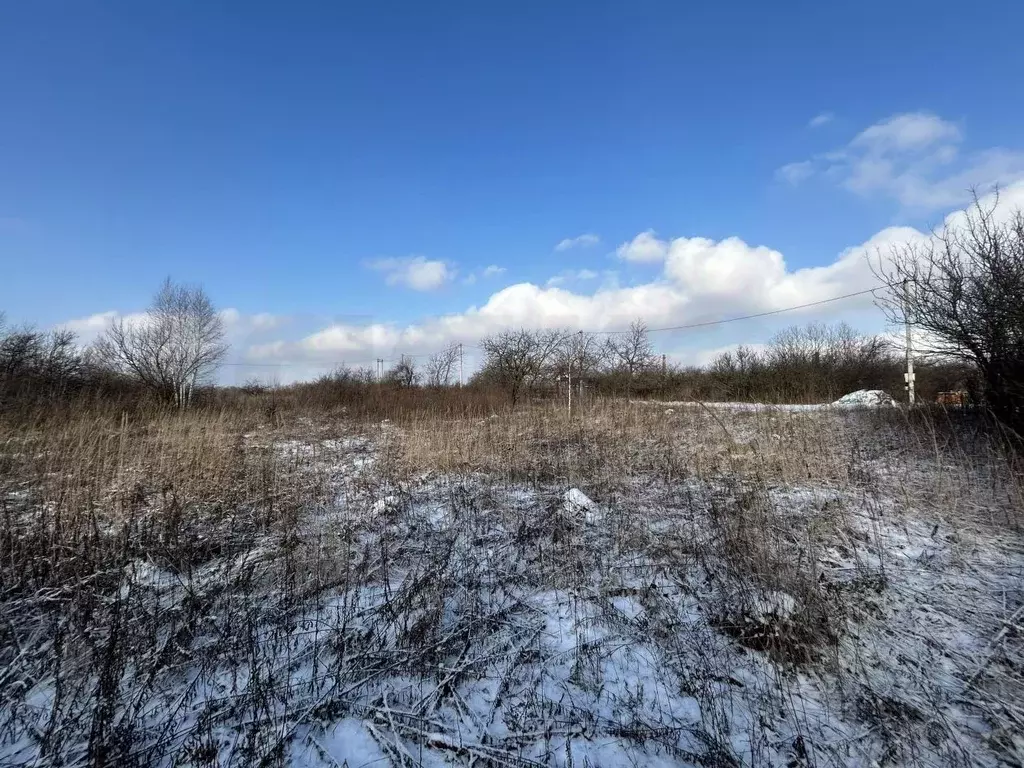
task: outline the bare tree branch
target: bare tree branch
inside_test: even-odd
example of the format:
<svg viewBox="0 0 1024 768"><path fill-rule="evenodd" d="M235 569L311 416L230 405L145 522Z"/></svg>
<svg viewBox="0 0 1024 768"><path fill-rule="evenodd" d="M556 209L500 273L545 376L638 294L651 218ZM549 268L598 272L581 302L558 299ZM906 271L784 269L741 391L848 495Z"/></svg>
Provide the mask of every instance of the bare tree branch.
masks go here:
<svg viewBox="0 0 1024 768"><path fill-rule="evenodd" d="M440 387L451 385L455 367L459 359L460 349L458 343L452 343L430 357L426 365L426 382L428 386Z"/></svg>
<svg viewBox="0 0 1024 768"><path fill-rule="evenodd" d="M1002 221L995 216L999 198L988 208L975 196L974 203L959 216L950 220L925 243L894 248L886 257L879 256L872 264L873 272L889 289L879 303L891 321L903 323L908 316L920 335L915 345L926 354L969 362L977 368L984 386L984 396L998 418L1021 433L1024 422L1020 404L1024 401L1024 276L1024 214L1019 209Z"/></svg>

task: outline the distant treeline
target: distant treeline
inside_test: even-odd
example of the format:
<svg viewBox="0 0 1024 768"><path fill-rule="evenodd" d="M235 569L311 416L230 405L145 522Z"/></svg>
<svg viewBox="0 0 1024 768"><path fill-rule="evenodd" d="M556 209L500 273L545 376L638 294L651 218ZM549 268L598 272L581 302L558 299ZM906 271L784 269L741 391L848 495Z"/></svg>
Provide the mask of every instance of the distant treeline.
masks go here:
<svg viewBox="0 0 1024 768"><path fill-rule="evenodd" d="M691 400L783 402L828 402L857 389L883 389L899 399L904 389L905 357L880 336L862 335L846 325L810 325L785 329L760 349L740 345L701 367L669 364L653 350L646 327L636 322L625 337L602 340L594 335L568 331L509 331L483 339L484 362L461 391L494 408L517 404L527 398L564 397L571 382L575 397L602 396ZM0 329L0 405L6 409L44 406L85 400L112 406L173 401L174 389L168 395L110 364L92 349L81 349L69 330ZM315 408L355 406L402 391L404 401L453 401L458 395L457 350L453 345L434 356L420 368L408 357L379 378L369 369L340 368L313 381L275 388L254 380L241 387L197 386L195 404L225 404L259 395L268 402ZM975 378L970 368L962 363L917 361L917 389L923 401L934 401L939 391L974 388Z"/></svg>

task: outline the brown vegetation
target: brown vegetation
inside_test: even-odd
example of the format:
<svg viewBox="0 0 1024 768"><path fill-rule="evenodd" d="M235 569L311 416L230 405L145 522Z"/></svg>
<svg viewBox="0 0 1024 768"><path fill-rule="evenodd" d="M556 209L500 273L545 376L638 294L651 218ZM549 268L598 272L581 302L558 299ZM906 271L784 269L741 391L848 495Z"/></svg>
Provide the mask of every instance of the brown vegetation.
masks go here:
<svg viewBox="0 0 1024 768"><path fill-rule="evenodd" d="M278 392L210 394L194 409L87 410L0 421L0 544L3 592L0 596L0 740L12 764L289 763L322 746L336 723L354 717L391 764L408 764L411 754L474 755L502 765L544 763L544 751L617 743L614 760L659 755L677 762L782 763L810 753L827 762L844 760L811 710L833 696L831 727L869 730L847 757L904 763L970 763L958 744L971 737L952 716L950 692L969 684L969 709L992 728L991 755L1013 758L1012 725L1021 714L1020 643L1005 634L985 657L966 657L953 640L942 640L937 651L955 660L952 684L919 656L907 667L884 655L881 637L904 655L937 652L916 640L919 622L941 620L964 636L993 639L1020 601L999 569L1019 558L1022 497L1001 448L986 437L973 413L908 418L899 411L718 410L590 399L570 418L561 403L540 401L509 412L499 392L365 386L340 399L336 382ZM491 695L490 712L503 718L505 737L455 726L475 697ZM919 572L894 545L901 531L926 527L911 543L930 540L939 560ZM931 568L947 590L916 607ZM555 618L571 634L569 657L549 635ZM635 675L647 689L623 687L619 674ZM736 728L752 728L746 748L736 742ZM566 502L566 489L582 489L585 502ZM972 578L961 579L962 558L971 560ZM747 723L745 712L780 713ZM671 702L692 702L696 720Z"/></svg>

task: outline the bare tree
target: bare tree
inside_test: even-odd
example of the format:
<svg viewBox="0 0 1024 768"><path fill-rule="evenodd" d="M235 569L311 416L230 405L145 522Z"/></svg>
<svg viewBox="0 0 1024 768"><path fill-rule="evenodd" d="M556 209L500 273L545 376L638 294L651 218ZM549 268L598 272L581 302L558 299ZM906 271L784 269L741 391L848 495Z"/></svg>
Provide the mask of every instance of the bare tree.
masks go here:
<svg viewBox="0 0 1024 768"><path fill-rule="evenodd" d="M392 384L402 387L412 387L419 383L420 379L420 375L416 368L413 358L403 355L398 363L387 372L385 376L385 381Z"/></svg>
<svg viewBox="0 0 1024 768"><path fill-rule="evenodd" d="M224 339L224 324L208 296L201 288L175 284L168 278L164 282L144 316L136 320L121 319L111 324L96 346L96 353L107 365L134 378L161 398L183 408L191 401L196 387L209 381L228 349Z"/></svg>
<svg viewBox="0 0 1024 768"><path fill-rule="evenodd" d="M998 418L1020 434L1024 432L1024 294L1024 211L1016 210L1005 220L996 219L998 196L992 206L984 206L976 195L973 204L958 216L948 219L944 227L925 242L894 248L886 258L879 257L872 265L876 275L887 285L888 293L880 302L890 321L903 323L908 318L919 332L914 346L923 354L970 362L979 371L987 403Z"/></svg>
<svg viewBox="0 0 1024 768"><path fill-rule="evenodd" d="M557 347L552 355L552 362L558 376L565 375L571 367L572 377L584 378L596 372L601 368L608 356L608 349L606 344L602 344L594 334L581 331L573 332L567 331L562 333Z"/></svg>
<svg viewBox="0 0 1024 768"><path fill-rule="evenodd" d="M629 330L626 334L610 337L607 343L609 355L613 361L631 377L645 368L652 362L654 355L649 339L647 326L640 319L631 323Z"/></svg>
<svg viewBox="0 0 1024 768"><path fill-rule="evenodd" d="M890 380L895 362L888 345L881 336L860 334L845 322L832 325L814 324L785 328L772 337L764 354L764 374L774 380L772 387L782 391L797 392L802 384L806 396L825 396L833 398L868 385L877 387Z"/></svg>
<svg viewBox="0 0 1024 768"><path fill-rule="evenodd" d="M521 329L517 331L507 331L484 338L480 343L485 355L485 361L482 369L477 376L477 380L489 380L508 390L512 409L516 405L524 390L535 382L543 373L546 365L551 358L561 338L557 331L534 332Z"/></svg>
<svg viewBox="0 0 1024 768"><path fill-rule="evenodd" d="M460 346L456 343L451 343L444 348L430 357L426 365L426 382L428 386L441 387L451 384L455 367L459 360Z"/></svg>
<svg viewBox="0 0 1024 768"><path fill-rule="evenodd" d="M654 358L654 354L649 340L647 325L638 319L631 323L629 331L624 334L611 336L607 341L607 356L614 366L626 376L626 388L627 398L631 395L634 376L648 367Z"/></svg>
<svg viewBox="0 0 1024 768"><path fill-rule="evenodd" d="M58 328L47 332L30 327L4 329L3 317L0 313L0 401L13 397L53 398L64 394L69 384L82 370L82 359L75 334L68 329Z"/></svg>

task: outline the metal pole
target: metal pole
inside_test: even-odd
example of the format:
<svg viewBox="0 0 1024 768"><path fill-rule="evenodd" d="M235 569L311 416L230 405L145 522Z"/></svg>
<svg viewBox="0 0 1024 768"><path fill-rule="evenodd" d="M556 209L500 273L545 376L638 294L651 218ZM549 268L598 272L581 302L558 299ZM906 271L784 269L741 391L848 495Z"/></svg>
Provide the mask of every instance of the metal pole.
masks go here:
<svg viewBox="0 0 1024 768"><path fill-rule="evenodd" d="M570 358L568 369L568 415L571 420L572 408L572 393L571 370L571 360Z"/></svg>
<svg viewBox="0 0 1024 768"><path fill-rule="evenodd" d="M907 371L905 375L907 392L908 392L908 404L912 406L915 404L915 375L913 365L912 332L910 316L909 285L909 280L904 279L904 306L906 341L906 355Z"/></svg>

